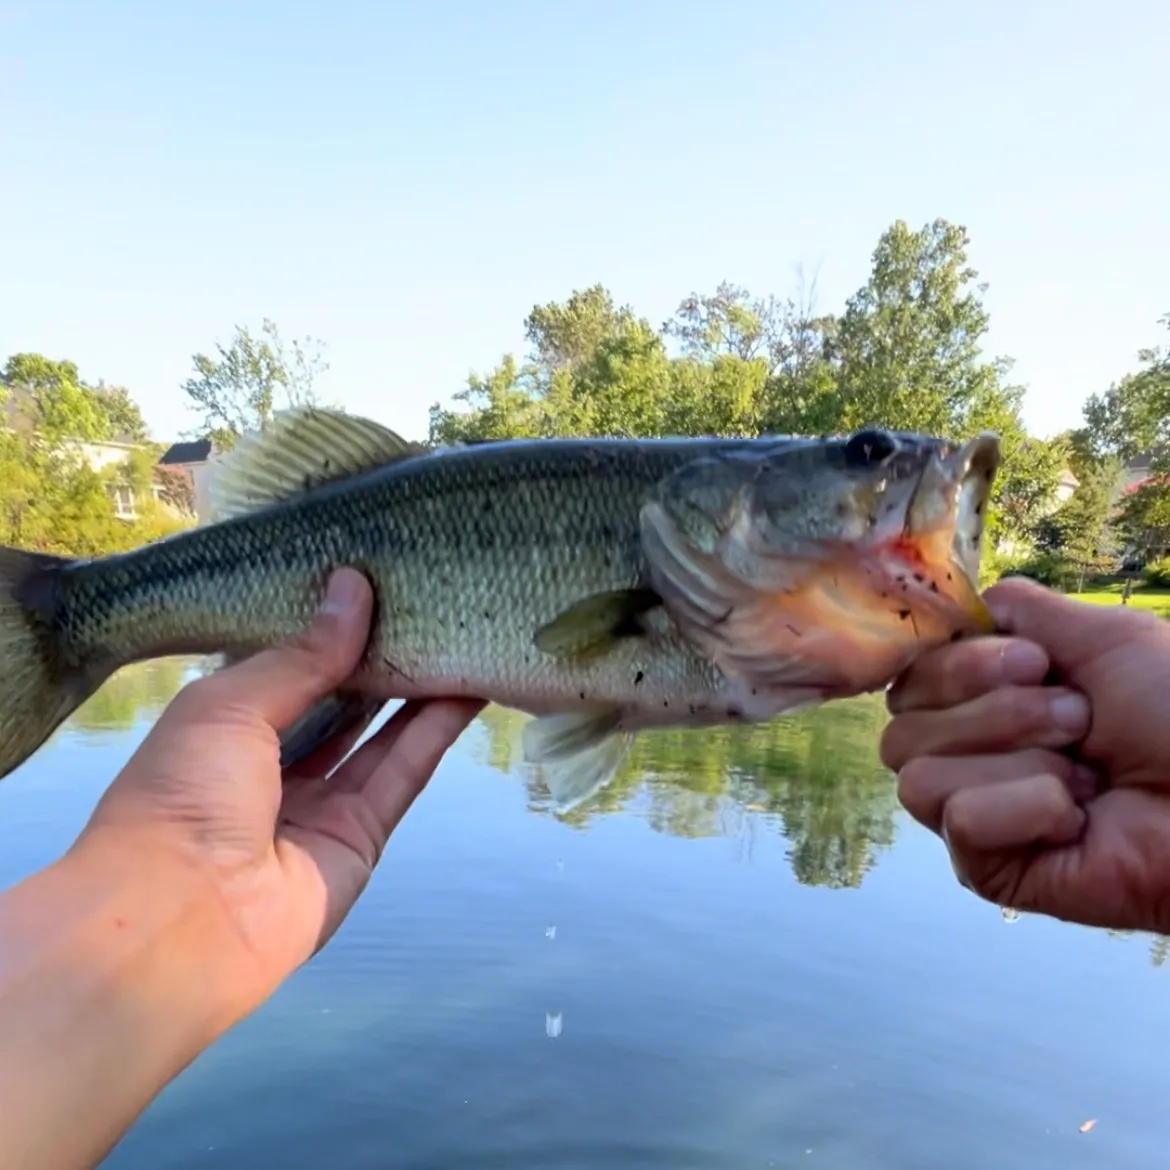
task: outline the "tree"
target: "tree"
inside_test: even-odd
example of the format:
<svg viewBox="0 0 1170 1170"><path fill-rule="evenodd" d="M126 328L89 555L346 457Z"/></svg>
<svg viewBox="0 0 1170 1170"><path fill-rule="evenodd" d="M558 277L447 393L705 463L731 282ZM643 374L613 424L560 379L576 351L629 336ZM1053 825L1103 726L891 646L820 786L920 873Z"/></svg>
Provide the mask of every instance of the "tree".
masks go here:
<svg viewBox="0 0 1170 1170"><path fill-rule="evenodd" d="M1161 347L1151 347L1139 351L1138 358L1143 368L1122 378L1104 393L1091 396L1084 406L1085 427L1094 453L1099 458L1111 453L1125 460L1141 453L1157 453L1162 462L1162 469L1170 470L1170 391L1170 343ZM1170 312L1158 321L1170 332Z"/></svg>
<svg viewBox="0 0 1170 1170"><path fill-rule="evenodd" d="M100 381L96 386L91 387L90 391L105 420L103 429L107 438L130 443L147 443L148 431L139 407L125 387L107 386Z"/></svg>
<svg viewBox="0 0 1170 1170"><path fill-rule="evenodd" d="M617 308L609 291L599 284L581 291L574 291L564 304L553 302L535 306L525 321L525 336L532 347L530 360L538 373L546 380L558 370L573 370L593 358L602 343L619 337L641 324L628 306Z"/></svg>
<svg viewBox="0 0 1170 1170"><path fill-rule="evenodd" d="M523 365L509 354L489 376L470 375L467 387L454 396L456 402L467 404L469 411L449 411L436 404L431 407L430 434L432 442L468 441L512 437L595 435L627 436L661 434L671 402L671 365L661 338L644 318L637 318L629 307L617 308L609 291L599 285L573 292L565 302L535 306L525 321L525 333L532 349Z"/></svg>
<svg viewBox="0 0 1170 1170"><path fill-rule="evenodd" d="M1042 519L1036 527L1036 546L1041 552L1058 555L1075 579L1078 593L1082 590L1087 576L1109 571L1117 559L1118 545L1112 529L1112 520L1121 472L1120 460L1113 458L1081 465L1078 484L1071 498L1051 514Z"/></svg>
<svg viewBox="0 0 1170 1170"><path fill-rule="evenodd" d="M1053 501L1064 449L1029 436L1020 417L1024 388L1010 382L1011 361L985 357L980 348L989 323L967 256L968 236L963 228L938 219L915 232L899 220L882 235L873 254L872 274L851 298L841 318L817 313L802 284L795 297L759 296L726 281L709 294L691 292L658 331L599 285L573 292L565 302L536 306L524 322L531 351L523 364L510 355L487 377L472 375L451 409L431 408L431 439L436 442L543 436L758 435L764 433L828 435L873 425L966 438L986 429L998 433L1004 457L987 518L989 544L1006 536L1022 539Z"/></svg>
<svg viewBox="0 0 1170 1170"><path fill-rule="evenodd" d="M202 432L222 450L230 449L245 431L265 427L280 408L317 402L315 378L329 368L317 347L307 351L304 347L321 345L311 338L285 344L275 323L265 318L258 338L245 327L237 326L230 345L216 344L217 357L197 353L192 360L196 372L181 388L202 415Z"/></svg>
<svg viewBox="0 0 1170 1170"><path fill-rule="evenodd" d="M725 408L715 414L726 417L726 405L736 403L740 412L731 428L716 433L826 433L836 419L829 404L836 392L835 377L826 355L827 340L835 332L836 320L831 316L817 316L813 309L815 289L806 290L801 277L796 298L755 297L746 289L723 281L711 296L692 293L680 303L674 317L663 324L663 335L678 340L692 379L695 368L713 370Z"/></svg>
<svg viewBox="0 0 1170 1170"><path fill-rule="evenodd" d="M1123 494L1118 510L1117 529L1132 551L1144 560L1165 555L1170 546L1170 478L1166 473L1160 472Z"/></svg>
<svg viewBox="0 0 1170 1170"><path fill-rule="evenodd" d="M1092 395L1083 408L1085 424L1079 434L1086 455L1099 463L1125 461L1139 454L1151 455L1150 475L1144 482L1122 495L1117 512L1117 530L1133 550L1144 556L1162 553L1170 543L1170 344L1139 350L1140 369L1121 378L1102 394ZM1170 312L1159 320L1170 331Z"/></svg>
<svg viewBox="0 0 1170 1170"><path fill-rule="evenodd" d="M146 442L147 430L140 409L123 387L89 386L80 377L77 365L70 361L56 361L35 353L18 353L9 357L0 376L6 389L10 422L24 434L37 433L44 442L57 443L66 438L94 441L112 440Z"/></svg>
<svg viewBox="0 0 1170 1170"><path fill-rule="evenodd" d="M147 443L110 468L95 470L73 440L144 440L146 431L139 408L125 389L83 383L74 362L52 360L34 352L11 355L3 368L1 401L7 404L7 426L0 426L0 544L71 555L95 555L124 550L157 538L183 525L154 499L152 488L160 449ZM131 523L117 517L113 498L118 487L129 487L138 501L138 517Z"/></svg>

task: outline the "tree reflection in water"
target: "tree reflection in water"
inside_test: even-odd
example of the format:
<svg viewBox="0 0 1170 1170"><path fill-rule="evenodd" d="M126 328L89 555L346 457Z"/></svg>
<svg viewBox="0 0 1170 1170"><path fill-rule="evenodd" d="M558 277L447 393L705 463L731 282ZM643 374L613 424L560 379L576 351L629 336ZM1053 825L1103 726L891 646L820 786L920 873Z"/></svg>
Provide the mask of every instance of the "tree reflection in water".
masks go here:
<svg viewBox="0 0 1170 1170"><path fill-rule="evenodd" d="M582 829L597 817L628 808L635 799L647 804L647 821L658 831L686 837L729 835L762 821L776 823L790 843L789 857L796 877L804 884L834 887L858 887L882 850L892 845L897 804L892 776L878 760L877 741L887 717L882 696L867 696L780 718L762 726L650 732L638 736L615 781L591 800L561 819ZM552 802L539 770L523 765L517 743L524 716L492 705L480 717L488 733L481 750L483 762L523 777L532 811L553 815Z"/></svg>

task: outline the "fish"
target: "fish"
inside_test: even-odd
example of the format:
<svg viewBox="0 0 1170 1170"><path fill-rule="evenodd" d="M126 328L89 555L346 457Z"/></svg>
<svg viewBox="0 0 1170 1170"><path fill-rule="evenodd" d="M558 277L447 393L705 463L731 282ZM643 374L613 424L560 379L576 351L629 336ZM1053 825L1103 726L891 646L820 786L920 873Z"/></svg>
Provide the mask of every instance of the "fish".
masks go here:
<svg viewBox="0 0 1170 1170"><path fill-rule="evenodd" d="M537 438L434 447L407 440L379 422L310 405L281 412L212 464L208 521L127 552L85 559L0 547L0 778L20 767L114 672L134 662L174 655L218 656L230 664L306 629L334 571L348 564L366 575L376 597L369 640L353 676L281 734L281 763L301 761L334 734L359 726L389 701L466 695L528 714L521 735L524 760L539 769L560 812L575 808L611 781L635 737L654 729L762 722L803 707L885 688L926 648L995 627L977 586L986 509L1000 461L999 440L989 432L963 442L873 427L834 437Z"/></svg>

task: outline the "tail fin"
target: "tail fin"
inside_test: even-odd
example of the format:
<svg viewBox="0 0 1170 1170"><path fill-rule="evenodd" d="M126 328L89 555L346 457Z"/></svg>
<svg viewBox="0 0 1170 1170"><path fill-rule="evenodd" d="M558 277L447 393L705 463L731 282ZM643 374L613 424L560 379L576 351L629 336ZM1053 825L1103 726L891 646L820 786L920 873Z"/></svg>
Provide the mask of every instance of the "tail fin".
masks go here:
<svg viewBox="0 0 1170 1170"><path fill-rule="evenodd" d="M62 568L71 562L69 558L37 554L0 546L0 780L13 771L43 745L57 728L93 691L88 680L67 669L58 653L53 631L48 619L55 606L57 578Z"/></svg>

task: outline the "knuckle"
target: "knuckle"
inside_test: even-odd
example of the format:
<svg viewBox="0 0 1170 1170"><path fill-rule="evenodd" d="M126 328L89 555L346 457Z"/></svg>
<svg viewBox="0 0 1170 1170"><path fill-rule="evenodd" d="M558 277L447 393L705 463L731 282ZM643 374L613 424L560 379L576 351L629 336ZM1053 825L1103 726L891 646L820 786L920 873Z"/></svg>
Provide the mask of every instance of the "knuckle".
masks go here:
<svg viewBox="0 0 1170 1170"><path fill-rule="evenodd" d="M1034 749L1024 754L1021 776L1027 776L1041 774L1051 775L1061 782L1067 784L1074 776L1074 761L1068 756L1060 752L1041 749Z"/></svg>
<svg viewBox="0 0 1170 1170"><path fill-rule="evenodd" d="M169 706L177 718L186 719L205 713L216 705L217 697L222 688L220 673L206 675L192 681L185 686L177 693Z"/></svg>
<svg viewBox="0 0 1170 1170"><path fill-rule="evenodd" d="M929 696L937 695L941 690L945 690L961 668L962 657L958 653L963 647L948 645L927 652L917 659L904 676L904 686L907 697L911 700L907 706L919 705Z"/></svg>
<svg viewBox="0 0 1170 1170"><path fill-rule="evenodd" d="M903 758L903 744L906 738L903 731L905 723L904 717L899 717L890 722L884 730L879 742L879 757L884 766L895 771L899 770L905 762Z"/></svg>
<svg viewBox="0 0 1170 1170"><path fill-rule="evenodd" d="M937 762L929 757L918 757L905 763L899 771L897 779L897 796L900 803L914 815L922 812L927 801L927 795L933 788L933 781L937 768Z"/></svg>
<svg viewBox="0 0 1170 1170"><path fill-rule="evenodd" d="M1047 690L1041 687L1026 688L1010 687L993 693L992 698L993 704L992 717L1001 733L1001 738L1011 741L1028 735L1045 727L1049 721L1049 702Z"/></svg>
<svg viewBox="0 0 1170 1170"><path fill-rule="evenodd" d="M962 797L960 792L959 799L950 799L944 805L942 818L948 844L951 850L965 860L972 851L972 842L979 829L977 808L972 808L972 803Z"/></svg>

